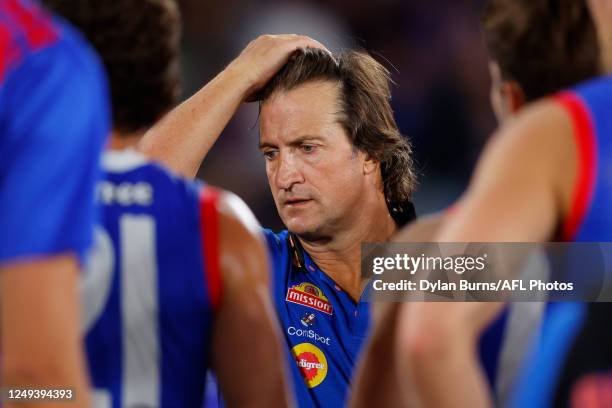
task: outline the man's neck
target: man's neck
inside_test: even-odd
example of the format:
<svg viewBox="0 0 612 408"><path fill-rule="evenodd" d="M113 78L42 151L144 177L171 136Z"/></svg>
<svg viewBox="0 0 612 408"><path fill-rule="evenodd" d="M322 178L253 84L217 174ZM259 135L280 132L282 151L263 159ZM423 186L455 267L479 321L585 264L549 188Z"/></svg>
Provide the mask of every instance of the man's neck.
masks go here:
<svg viewBox="0 0 612 408"><path fill-rule="evenodd" d="M122 150L130 148L136 148L144 132L125 133L113 130L107 143L106 148L108 150Z"/></svg>
<svg viewBox="0 0 612 408"><path fill-rule="evenodd" d="M365 282L361 275L360 265L361 261L361 243L366 242L385 242L397 231L397 226L389 213L385 204L383 208L378 207L364 215L360 221L355 223L354 227L349 230L338 233L332 239L324 241L310 241L300 238L303 247L308 254L316 264L356 301L360 298Z"/></svg>

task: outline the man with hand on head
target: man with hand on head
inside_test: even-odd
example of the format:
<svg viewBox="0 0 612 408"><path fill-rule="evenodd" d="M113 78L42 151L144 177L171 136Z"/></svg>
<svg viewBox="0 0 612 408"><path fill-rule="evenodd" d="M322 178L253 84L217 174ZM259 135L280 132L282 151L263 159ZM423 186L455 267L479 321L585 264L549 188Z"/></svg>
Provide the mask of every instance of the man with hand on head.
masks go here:
<svg viewBox="0 0 612 408"><path fill-rule="evenodd" d="M361 242L385 241L416 214L410 200L415 184L410 144L397 129L390 105L390 81L388 71L366 53L353 51L334 56L325 50L309 48L298 51L288 60L269 71L271 80L261 82L248 81L251 75L262 71L257 65L249 66L239 62L244 56L259 55L266 58L282 49L281 40L287 39L286 47L291 44L291 36L267 36L250 45L239 58L214 80L164 119L160 126L151 130L141 145L145 151L171 167L193 175L203 157L215 141L230 115L249 93L256 91L261 101L259 146L264 157L268 179L278 212L288 230L277 233L265 230L273 268L273 299L285 336L285 343L293 374L296 396L299 406L340 406L344 404L356 360L369 326L369 305L361 296L366 281L360 271ZM207 127L203 115L212 110L219 111L219 126ZM239 83L244 92L224 92L229 83ZM216 95L213 104L197 103L204 96Z"/></svg>

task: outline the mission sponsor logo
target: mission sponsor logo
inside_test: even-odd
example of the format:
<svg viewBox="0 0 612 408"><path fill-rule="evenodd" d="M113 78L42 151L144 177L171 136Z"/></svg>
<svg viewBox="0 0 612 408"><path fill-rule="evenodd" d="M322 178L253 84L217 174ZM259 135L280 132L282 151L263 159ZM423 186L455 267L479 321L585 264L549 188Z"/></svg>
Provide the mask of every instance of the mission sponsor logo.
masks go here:
<svg viewBox="0 0 612 408"><path fill-rule="evenodd" d="M323 352L317 347L309 343L301 343L292 348L291 352L294 357L306 385L310 388L314 388L323 382L327 375L328 371L328 365L327 360Z"/></svg>
<svg viewBox="0 0 612 408"><path fill-rule="evenodd" d="M306 306L325 313L329 315L333 315L332 306L328 299L318 287L310 283L305 282L298 285L293 286L287 291L286 301Z"/></svg>

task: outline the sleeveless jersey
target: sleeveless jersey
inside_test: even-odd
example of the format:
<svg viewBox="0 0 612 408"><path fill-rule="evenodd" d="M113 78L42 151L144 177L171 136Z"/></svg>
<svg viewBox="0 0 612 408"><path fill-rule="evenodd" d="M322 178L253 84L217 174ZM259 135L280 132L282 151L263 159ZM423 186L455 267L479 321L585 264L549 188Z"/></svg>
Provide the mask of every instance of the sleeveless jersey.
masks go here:
<svg viewBox="0 0 612 408"><path fill-rule="evenodd" d="M175 177L158 165L150 163L132 150L106 153L103 158L104 179L97 185L97 197L101 213L101 224L95 231L96 243L83 278L84 325L86 330L86 349L97 407L170 406L201 406L204 393L206 371L209 364L209 347L214 308L218 303L221 289L216 250L217 241L216 194L212 188Z"/></svg>

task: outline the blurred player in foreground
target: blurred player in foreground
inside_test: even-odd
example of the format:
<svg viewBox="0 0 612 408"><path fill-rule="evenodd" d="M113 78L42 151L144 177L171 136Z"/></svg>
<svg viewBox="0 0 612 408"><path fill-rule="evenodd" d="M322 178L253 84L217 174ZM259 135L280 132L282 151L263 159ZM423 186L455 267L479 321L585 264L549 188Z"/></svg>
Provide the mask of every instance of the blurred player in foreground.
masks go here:
<svg viewBox="0 0 612 408"><path fill-rule="evenodd" d="M79 329L78 284L80 262L91 241L94 213L93 190L98 175L98 158L109 127L108 98L103 71L95 55L75 31L52 17L28 0L0 0L0 53L0 116L0 295L1 371L2 385L14 388L72 388L63 395L72 394L77 399L70 406L89 407L89 393ZM43 406L40 402L33 401L18 406Z"/></svg>
<svg viewBox="0 0 612 408"><path fill-rule="evenodd" d="M278 329L270 303L267 256L258 224L244 203L231 194L179 179L132 149L144 132L172 106L178 94L178 55L179 17L176 4L169 0L119 0L111 2L47 0L46 4L70 20L84 32L103 58L111 81L114 126L108 152L102 157L105 176L97 191L103 214L103 228L97 229L97 246L84 280L88 355L96 402L101 406L201 406L207 367L214 368L228 406L287 406L291 401ZM296 46L312 44L306 38L280 38L272 55L253 62L253 55L244 55L236 62L248 66L254 63L281 65ZM265 83L267 78L252 77Z"/></svg>
<svg viewBox="0 0 612 408"><path fill-rule="evenodd" d="M410 201L415 182L410 145L397 128L389 102L390 92L388 71L366 53L352 51L336 56L318 49L306 49L295 54L286 65L278 64L280 71L266 86L261 95L260 148L264 157L269 184L280 216L288 230L276 234L266 229L268 247L273 257L273 299L283 328L294 379L297 399L301 406L340 406L344 404L354 365L369 326L369 305L361 296L365 281L360 272L360 248L363 241L386 241L404 222L414 219L414 209ZM198 93L166 117L161 126L148 134L143 141L145 150L172 167L194 175L198 165L219 134L226 121L244 97L227 91L223 83L240 84L260 70L258 65L247 66L233 63L201 92L217 95L200 105ZM224 108L218 127L207 129L201 116L211 109L218 110ZM264 55L273 52L275 37L267 37L268 43L252 44L242 54L247 55L256 51ZM247 82L241 87L246 90L250 88Z"/></svg>
<svg viewBox="0 0 612 408"><path fill-rule="evenodd" d="M587 82L535 104L521 112L516 119L501 128L486 148L468 191L459 204L456 211L435 239L441 242L533 242L554 239L559 231L562 239L572 241L610 241L612 228L609 172L605 170L611 161L609 144L612 139L610 108L612 101L612 82L608 76ZM476 336L496 314L497 305L485 303L414 303L404 305L400 311L399 322L398 358L413 374L414 383L423 402L430 406L488 406L491 402L473 353ZM612 18L612 1L591 1L591 8L599 36L607 73L612 69L606 56L610 54L610 22ZM563 44L565 49L585 46L569 37ZM556 10L560 12L581 2L558 2ZM540 406L548 406L551 401L546 401ZM534 401L524 401L528 404L538 404Z"/></svg>
<svg viewBox="0 0 612 408"><path fill-rule="evenodd" d="M525 104L597 75L599 56L594 26L586 5L581 2L566 2L556 13L550 10L546 2L536 1L493 0L488 2L483 17L483 35L491 59L490 66L492 81L491 102L500 124L509 122ZM398 377L397 356L390 352L395 346L396 321L400 305L394 304L382 308L368 351L359 371L359 377L354 388L353 402L358 406L366 406L376 403L386 406L396 406L401 395L398 391L406 388L406 378ZM422 218L393 239L399 242L419 242L431 240L443 222L455 217L454 212L449 215ZM498 392L496 401L505 405L508 401L518 373L501 373L497 362L499 377L493 384ZM437 333L412 333L411 338L423 336L422 342L412 346L426 349L411 349L417 359L422 357L419 353L423 351L435 353L432 348L449 338L434 338ZM523 337L509 346L519 349L528 339ZM423 373L415 368L410 374L416 382ZM482 331L475 333L475 341L482 341ZM499 382L510 375L506 388ZM525 308L531 304L521 303L510 306ZM484 356L481 362L487 363L490 356ZM530 317L521 316L522 324ZM465 329L454 327L458 332ZM537 38L537 42L527 40Z"/></svg>
<svg viewBox="0 0 612 408"><path fill-rule="evenodd" d="M574 302L556 305L549 315L542 338L533 352L532 358L525 367L523 377L517 388L512 407L522 407L568 406L575 407L612 407L612 367L610 317L612 313L611 303L580 303ZM612 82L609 76L586 84L575 92L574 103L568 107L572 116L575 135L579 152L579 164L578 177L582 179L581 185L586 189L575 194L577 203L582 201L580 216L576 219L574 240L608 242L612 240L610 213L610 198L609 175L605 170L611 161L610 142L612 135L612 123L610 112L612 101ZM612 73L612 0L591 0L589 5L598 30L603 71L608 74ZM588 269L584 277L588 280Z"/></svg>

